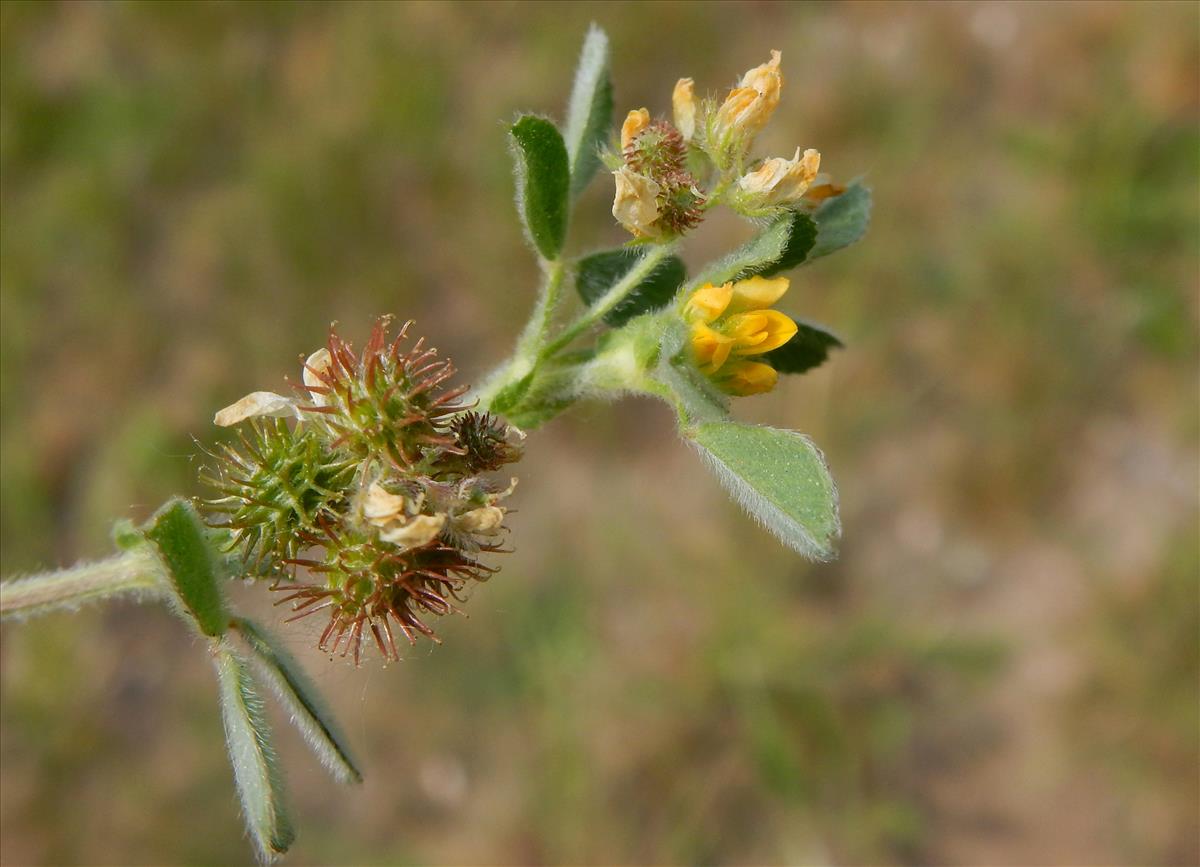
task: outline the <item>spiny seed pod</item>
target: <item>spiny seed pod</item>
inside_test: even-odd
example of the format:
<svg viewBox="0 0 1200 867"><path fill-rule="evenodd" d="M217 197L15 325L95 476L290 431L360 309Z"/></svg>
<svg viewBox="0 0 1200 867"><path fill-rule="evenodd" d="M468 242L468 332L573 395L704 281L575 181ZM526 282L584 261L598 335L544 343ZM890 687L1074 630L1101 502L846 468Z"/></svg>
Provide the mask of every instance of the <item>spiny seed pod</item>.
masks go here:
<svg viewBox="0 0 1200 867"><path fill-rule="evenodd" d="M330 523L323 523L320 534L307 537L306 542L324 548L324 559L297 559L290 561L325 579L323 583L277 584L271 588L285 594L276 604L292 603L293 614L290 622L327 609L330 618L318 640L318 648L333 655L340 649L342 658L352 652L356 665L360 660L364 638L369 632L385 661L400 659L392 627L393 622L412 645L420 634L440 643L435 633L422 619L422 615L442 615L460 611L454 603L466 602L462 594L468 582L484 582L498 569L484 565L450 543L435 540L410 550L386 542L372 532L340 531ZM491 544L480 547L483 552L501 552L500 546Z"/></svg>
<svg viewBox="0 0 1200 867"><path fill-rule="evenodd" d="M520 445L510 441L511 427L489 414L470 411L456 415L449 426L457 446L463 454L447 453L437 467L435 475L439 478L448 474L473 475L497 470L504 465L519 460L521 453Z"/></svg>
<svg viewBox="0 0 1200 867"><path fill-rule="evenodd" d="M320 517L334 514L352 478L358 461L336 454L310 429L292 429L284 420L276 418L252 419L249 433L239 432L240 449L222 444L215 475L201 475L202 480L221 495L204 503L208 513L225 516L220 525L233 532L230 550L239 549L249 573L261 575L278 569L280 563L296 555L302 544L296 530L314 530Z"/></svg>
<svg viewBox="0 0 1200 867"><path fill-rule="evenodd" d="M410 323L405 324L393 342L388 339L389 316L378 320L362 353L358 357L331 327L326 349L311 356L305 367L305 389L312 397L312 405L299 407L302 412L322 415L322 422L334 435L333 448L342 448L361 458L380 457L402 470L419 469L428 457L458 450L453 437L445 433L449 418L464 408L457 400L470 389L466 385L445 391L440 388L456 371L449 360L438 360L436 349L426 347L421 337L406 351L400 351Z"/></svg>
<svg viewBox="0 0 1200 867"><path fill-rule="evenodd" d="M702 222L705 198L697 188L691 175L684 171L673 173L661 181L661 191L656 200L659 208L658 222L673 234L681 234Z"/></svg>
<svg viewBox="0 0 1200 867"><path fill-rule="evenodd" d="M679 235L695 227L703 218L704 195L698 189L695 178L686 169L687 146L681 134L672 124L661 120L649 124L632 138L622 153L626 163L632 170L658 183L659 192L655 198L658 215L655 223L670 234Z"/></svg>
<svg viewBox="0 0 1200 867"><path fill-rule="evenodd" d="M520 459L519 432L487 413L465 411L457 401L466 388L443 388L454 368L418 339L406 352L401 349L408 325L389 343L387 318L377 322L360 356L331 330L327 345L305 361L302 402L269 392L255 392L217 413L216 423L230 426L250 419L251 431L236 447L225 447L217 473L208 480L221 496L206 503L215 525L231 530L250 577L269 574L298 619L325 610L330 618L317 641L321 649L360 661L365 637L370 635L386 661L400 658L392 625L412 643L422 635L438 640L424 618L455 612L468 583L485 581L496 569L477 560L480 554L505 552L496 539L503 534L506 510L497 504L514 490L515 478L505 487L480 475ZM319 580L307 581L299 569Z"/></svg>
<svg viewBox="0 0 1200 867"><path fill-rule="evenodd" d="M623 152L626 164L634 171L658 181L670 174L683 171L686 163L687 147L681 134L672 124L660 120L650 124L633 138Z"/></svg>

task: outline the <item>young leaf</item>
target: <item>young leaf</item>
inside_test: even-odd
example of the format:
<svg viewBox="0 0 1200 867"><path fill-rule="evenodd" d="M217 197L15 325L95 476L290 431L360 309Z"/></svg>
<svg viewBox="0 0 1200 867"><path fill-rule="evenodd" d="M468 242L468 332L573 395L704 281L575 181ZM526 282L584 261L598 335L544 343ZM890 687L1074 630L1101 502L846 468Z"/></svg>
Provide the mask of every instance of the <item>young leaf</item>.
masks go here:
<svg viewBox="0 0 1200 867"><path fill-rule="evenodd" d="M702 455L734 499L751 515L790 548L812 559L827 560L835 556L834 543L840 534L837 504L837 490L821 453L807 437L792 431L716 421L700 424L685 433L697 444Z"/></svg>
<svg viewBox="0 0 1200 867"><path fill-rule="evenodd" d="M796 267L806 262L817 238L818 228L810 216L799 212L792 212L779 220L790 222L790 229L784 249L776 261L761 268L756 268L739 275L739 279L753 275L770 276Z"/></svg>
<svg viewBox="0 0 1200 867"><path fill-rule="evenodd" d="M790 219L775 220L764 230L741 246L711 264L691 282L696 286L708 283L717 285L754 273L756 268L764 268L777 261L784 253L791 230Z"/></svg>
<svg viewBox="0 0 1200 867"><path fill-rule="evenodd" d="M226 631L229 619L219 581L225 576L213 552L207 530L191 502L177 498L169 501L153 517L145 535L156 547L180 606L204 635L218 637Z"/></svg>
<svg viewBox="0 0 1200 867"><path fill-rule="evenodd" d="M625 298L603 317L603 322L612 327L618 327L634 317L666 305L686 278L686 269L680 257L670 256L661 261ZM577 267L575 283L579 295L587 305L593 304L637 264L645 252L637 248L621 248L592 254L580 260Z"/></svg>
<svg viewBox="0 0 1200 867"><path fill-rule="evenodd" d="M692 285L718 284L757 275L768 276L793 268L804 262L813 245L817 229L811 218L799 212L789 212L775 220L755 237L713 264L694 280Z"/></svg>
<svg viewBox="0 0 1200 867"><path fill-rule="evenodd" d="M567 223L570 176L567 151L562 138L556 127L546 119L527 115L519 119L510 129L515 162L518 210L531 243L547 261L558 257L565 239Z"/></svg>
<svg viewBox="0 0 1200 867"><path fill-rule="evenodd" d="M263 705L245 663L223 640L215 643L213 656L219 683L222 714L230 757L246 823L262 861L269 862L275 855L285 853L295 837L284 807L282 780L268 725L263 712Z"/></svg>
<svg viewBox="0 0 1200 867"><path fill-rule="evenodd" d="M261 678L266 681L291 715L293 721L321 762L340 783L357 783L362 781L362 776L350 752L347 741L317 690L294 657L263 627L245 618L235 618L234 624L254 654L252 658Z"/></svg>
<svg viewBox="0 0 1200 867"><path fill-rule="evenodd" d="M818 366L826 361L831 349L844 347L842 341L835 335L822 326L796 319L797 333L784 345L765 354L763 358L781 373L801 373Z"/></svg>
<svg viewBox="0 0 1200 867"><path fill-rule="evenodd" d="M592 23L585 38L566 115L565 143L568 155L571 179L570 194L572 198L577 197L587 185L601 162L599 152L610 127L613 104L612 86L609 76L609 49L608 38L602 29Z"/></svg>
<svg viewBox="0 0 1200 867"><path fill-rule="evenodd" d="M845 192L822 203L814 215L818 230L815 244L808 256L809 261L827 255L856 242L865 235L869 224L872 203L870 190L856 182L848 187Z"/></svg>

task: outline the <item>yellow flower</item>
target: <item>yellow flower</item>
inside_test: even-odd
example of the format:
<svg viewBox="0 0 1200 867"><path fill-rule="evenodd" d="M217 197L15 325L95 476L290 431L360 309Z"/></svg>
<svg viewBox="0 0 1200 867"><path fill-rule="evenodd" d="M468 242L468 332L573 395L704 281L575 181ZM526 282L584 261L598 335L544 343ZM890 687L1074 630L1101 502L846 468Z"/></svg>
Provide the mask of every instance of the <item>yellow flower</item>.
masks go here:
<svg viewBox="0 0 1200 867"><path fill-rule="evenodd" d="M613 173L616 187L612 212L617 221L636 237L656 237L660 232L660 227L654 225L659 216L657 198L661 190L660 185L649 178L631 171L628 167L623 166Z"/></svg>
<svg viewBox="0 0 1200 867"><path fill-rule="evenodd" d="M796 201L803 197L818 174L821 153L813 149L805 150L802 157L798 147L793 159L773 158L767 160L757 169L739 179L739 187L747 193L760 196L763 204L783 204Z"/></svg>
<svg viewBox="0 0 1200 867"><path fill-rule="evenodd" d="M774 369L767 364L744 361L743 357L767 353L787 343L796 334L797 326L787 315L769 308L789 289L788 278L753 277L738 282L719 285L705 284L693 293L684 308L683 315L691 327L691 352L701 371L712 378L721 389L734 394L753 394L769 390L775 383Z"/></svg>
<svg viewBox="0 0 1200 867"><path fill-rule="evenodd" d="M645 108L629 111L622 126L621 133L621 150L627 149L632 142L650 123L649 111Z"/></svg>
<svg viewBox="0 0 1200 867"><path fill-rule="evenodd" d="M747 396L764 393L773 389L778 379L778 372L769 364L742 359L731 362L724 367L717 378L717 385L725 392L739 396Z"/></svg>
<svg viewBox="0 0 1200 867"><path fill-rule="evenodd" d="M780 68L781 52L772 49L770 61L746 72L737 88L733 89L717 111L715 131L718 142L732 134L742 135L747 143L765 126L778 105L783 82Z"/></svg>
<svg viewBox="0 0 1200 867"><path fill-rule="evenodd" d="M675 86L672 97L674 122L676 127L683 136L684 141L690 141L694 135L696 110L694 95L694 81L690 78L680 78Z"/></svg>

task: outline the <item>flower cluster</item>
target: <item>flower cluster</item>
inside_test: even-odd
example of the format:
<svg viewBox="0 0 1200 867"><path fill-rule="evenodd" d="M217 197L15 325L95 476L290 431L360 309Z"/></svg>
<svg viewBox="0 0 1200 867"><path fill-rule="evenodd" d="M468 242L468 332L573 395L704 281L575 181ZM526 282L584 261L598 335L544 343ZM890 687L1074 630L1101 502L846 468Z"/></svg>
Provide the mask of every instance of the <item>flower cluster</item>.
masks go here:
<svg viewBox="0 0 1200 867"><path fill-rule="evenodd" d="M754 218L769 216L783 208L808 207L844 189L819 176L820 152L797 148L793 158L774 157L747 165L748 151L779 105L783 83L780 51L772 51L770 61L748 70L720 103L714 98L696 99L693 78L679 78L672 95L673 122L651 119L648 109L637 109L628 113L621 131L621 162L614 171L616 190L612 214L638 240L669 240L695 226L711 206L724 202L743 215Z"/></svg>
<svg viewBox="0 0 1200 867"><path fill-rule="evenodd" d="M468 388L446 388L455 368L419 339L405 350L407 324L390 340L388 318L377 322L362 352L358 354L331 329L326 346L307 357L296 399L269 392L255 392L216 414L215 422L223 427L248 422L237 446L225 446L215 473L206 479L218 494L205 505L214 523L228 530L248 577L269 577L299 618L324 610L330 618L317 643L321 649L359 660L368 635L385 659L399 659L393 624L411 644L420 634L438 640L421 615L454 612L468 582L485 580L496 570L478 560L481 554L499 551L506 509L498 504L512 492L516 479L501 485L485 476L520 458L519 432L489 414L469 411L459 401ZM297 567L305 569L315 580L297 581Z"/></svg>
<svg viewBox="0 0 1200 867"><path fill-rule="evenodd" d="M710 283L701 286L691 295L684 308L684 317L690 325L690 344L693 358L700 370L726 393L743 396L767 392L775 386L778 376L774 366L760 361L751 361L746 356L760 356L786 344L797 333L797 324L786 315L770 308L789 288L788 278L752 278L716 286Z"/></svg>

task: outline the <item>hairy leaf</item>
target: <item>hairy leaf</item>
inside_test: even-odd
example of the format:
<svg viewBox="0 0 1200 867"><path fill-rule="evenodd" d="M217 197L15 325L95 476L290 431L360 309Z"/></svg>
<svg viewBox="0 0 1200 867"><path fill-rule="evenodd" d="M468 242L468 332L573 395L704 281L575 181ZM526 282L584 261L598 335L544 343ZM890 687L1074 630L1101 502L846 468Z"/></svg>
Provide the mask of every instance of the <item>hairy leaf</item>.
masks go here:
<svg viewBox="0 0 1200 867"><path fill-rule="evenodd" d="M222 635L227 629L229 619L219 581L225 576L220 562L214 554L208 531L190 501L176 498L168 502L153 517L144 535L156 546L180 606L203 634L214 637Z"/></svg>
<svg viewBox="0 0 1200 867"><path fill-rule="evenodd" d="M686 278L686 267L678 256L669 256L661 261L627 296L602 318L609 326L618 327L634 317L666 305ZM640 248L621 248L592 254L579 261L575 281L576 288L584 303L590 305L597 301L638 263L646 251Z"/></svg>
<svg viewBox="0 0 1200 867"><path fill-rule="evenodd" d="M347 740L315 686L295 659L272 634L261 626L245 618L237 618L234 623L254 654L252 658L262 679L266 681L290 713L293 721L319 759L337 780L344 783L362 782L362 775L350 752Z"/></svg>
<svg viewBox="0 0 1200 867"><path fill-rule="evenodd" d="M568 214L568 195L570 180L568 156L562 137L554 124L543 118L528 115L521 118L510 128L515 162L518 210L531 243L546 260L553 260L558 257L565 239Z"/></svg>
<svg viewBox="0 0 1200 867"><path fill-rule="evenodd" d="M812 220L808 215L797 212L788 212L771 223L755 237L711 265L694 280L693 284L698 286L706 283L719 284L756 275L770 276L803 263L813 245L817 230Z"/></svg>
<svg viewBox="0 0 1200 867"><path fill-rule="evenodd" d="M864 236L869 225L872 202L870 190L855 181L840 195L824 201L814 214L817 227L817 238L807 259L811 260L827 255L856 242Z"/></svg>
<svg viewBox="0 0 1200 867"><path fill-rule="evenodd" d="M565 143L568 155L571 179L570 192L572 198L578 196L587 185L601 163L599 149L608 133L613 109L613 95L609 72L609 42L603 30L592 23L585 38L566 115Z"/></svg>
<svg viewBox="0 0 1200 867"><path fill-rule="evenodd" d="M294 832L285 810L282 780L262 702L245 663L223 640L215 643L213 657L219 681L221 707L228 748L245 820L261 859L265 862L287 851L294 838Z"/></svg>
<svg viewBox="0 0 1200 867"><path fill-rule="evenodd" d="M760 268L754 268L738 275L739 279L754 275L771 276L796 267L805 262L816 241L818 232L817 226L809 215L797 211L780 218L780 222L790 223L790 229L784 249L776 260Z"/></svg>
<svg viewBox="0 0 1200 867"><path fill-rule="evenodd" d="M798 374L819 366L827 360L830 351L835 348L840 348L844 345L840 339L822 326L797 319L797 333L784 345L765 354L763 358L781 373Z"/></svg>
<svg viewBox="0 0 1200 867"><path fill-rule="evenodd" d="M685 432L697 445L702 455L731 495L745 510L789 547L812 559L827 560L835 555L834 543L840 534L836 488L821 453L808 438L796 432L722 421L704 422Z"/></svg>

